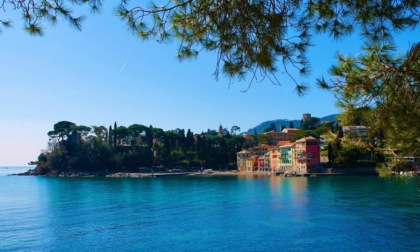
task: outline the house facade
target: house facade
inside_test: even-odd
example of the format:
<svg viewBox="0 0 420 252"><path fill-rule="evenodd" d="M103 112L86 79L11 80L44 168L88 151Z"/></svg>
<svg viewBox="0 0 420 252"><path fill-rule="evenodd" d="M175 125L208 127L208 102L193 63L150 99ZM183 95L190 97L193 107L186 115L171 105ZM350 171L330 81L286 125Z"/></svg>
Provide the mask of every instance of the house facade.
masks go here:
<svg viewBox="0 0 420 252"><path fill-rule="evenodd" d="M349 134L351 132L355 133L358 137L367 135L367 127L365 126L344 126L342 127L343 133L344 137L345 136Z"/></svg>
<svg viewBox="0 0 420 252"><path fill-rule="evenodd" d="M249 149L249 151L253 152L256 155L261 156L268 152L272 149L273 149L273 147L269 145L265 144L261 144L263 145L256 146Z"/></svg>
<svg viewBox="0 0 420 252"><path fill-rule="evenodd" d="M263 155L264 161L263 171L271 171L271 162L272 162L270 153L272 151L267 152ZM274 160L273 161L274 163Z"/></svg>
<svg viewBox="0 0 420 252"><path fill-rule="evenodd" d="M293 172L300 174L315 172L319 166L320 162L319 163L320 157L320 146L319 140L313 137L305 137L300 139L295 142L295 147L294 156L295 164L294 162Z"/></svg>
<svg viewBox="0 0 420 252"><path fill-rule="evenodd" d="M258 157L257 155L253 155L247 158L246 159L246 166L245 171L248 172L253 172L258 170L257 159L258 161Z"/></svg>
<svg viewBox="0 0 420 252"><path fill-rule="evenodd" d="M287 145L283 145L278 148L279 158L279 164L278 171L290 173L294 170L292 170L293 166L293 144L289 144Z"/></svg>
<svg viewBox="0 0 420 252"><path fill-rule="evenodd" d="M238 171L243 172L247 171L247 164L246 162L247 158L248 158L254 155L254 154L246 150L244 150L242 151L237 153L237 165Z"/></svg>
<svg viewBox="0 0 420 252"><path fill-rule="evenodd" d="M270 152L270 171L276 171L278 169L279 161L279 156L278 149L276 148L272 148Z"/></svg>
<svg viewBox="0 0 420 252"><path fill-rule="evenodd" d="M258 171L271 171L271 162L275 160L271 160L270 153L272 152L268 151L270 152L267 152L263 155L258 156L257 163Z"/></svg>
<svg viewBox="0 0 420 252"><path fill-rule="evenodd" d="M264 156L259 156L257 159L257 168L258 166L257 170L259 171L263 171L264 167L264 160L265 162Z"/></svg>
<svg viewBox="0 0 420 252"><path fill-rule="evenodd" d="M281 141L286 141L290 142L293 136L301 131L300 129L290 128L286 128L279 132L270 132L267 134L271 134L273 138L273 143L277 143L276 144Z"/></svg>

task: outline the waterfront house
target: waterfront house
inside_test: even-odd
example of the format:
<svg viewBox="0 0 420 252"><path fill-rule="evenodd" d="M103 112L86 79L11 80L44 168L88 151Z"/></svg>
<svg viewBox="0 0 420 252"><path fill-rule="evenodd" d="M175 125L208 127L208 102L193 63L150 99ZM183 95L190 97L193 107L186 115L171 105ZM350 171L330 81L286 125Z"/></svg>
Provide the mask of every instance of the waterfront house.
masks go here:
<svg viewBox="0 0 420 252"><path fill-rule="evenodd" d="M246 170L244 171L248 172L252 172L257 171L258 168L257 163L258 156L257 155L253 155L247 158L246 159Z"/></svg>
<svg viewBox="0 0 420 252"><path fill-rule="evenodd" d="M289 173L304 174L318 171L320 166L320 141L313 137L305 137L298 140L294 144L287 141L279 142L277 148L269 145L261 145L237 153L237 161L238 171L242 172L271 171L271 172L278 171Z"/></svg>
<svg viewBox="0 0 420 252"><path fill-rule="evenodd" d="M264 161L265 161L263 156L259 156L257 159L257 170L259 171L263 171L264 165Z"/></svg>
<svg viewBox="0 0 420 252"><path fill-rule="evenodd" d="M294 144L290 143L288 144L279 146L278 149L279 159L278 170L282 172L284 172L291 173L293 170L293 148Z"/></svg>
<svg viewBox="0 0 420 252"><path fill-rule="evenodd" d="M267 152L263 155L258 156L257 162L258 170L259 171L271 171L271 162L272 162L270 153L272 152L270 151L268 152Z"/></svg>
<svg viewBox="0 0 420 252"><path fill-rule="evenodd" d="M270 171L276 171L278 169L279 161L278 149L276 148L272 148L270 152Z"/></svg>
<svg viewBox="0 0 420 252"><path fill-rule="evenodd" d="M237 165L238 171L242 172L247 171L247 164L246 162L247 158L248 158L254 155L252 152L245 150L242 151L237 153Z"/></svg>
<svg viewBox="0 0 420 252"><path fill-rule="evenodd" d="M264 161L263 171L271 171L271 154L270 156L271 151L271 150L267 152L263 155ZM273 149L272 147L271 149Z"/></svg>
<svg viewBox="0 0 420 252"><path fill-rule="evenodd" d="M295 162L294 164L293 171L299 174L303 174L307 173L316 172L319 167L320 162L320 153L319 140L313 137L305 137L300 139L295 142L294 155Z"/></svg>

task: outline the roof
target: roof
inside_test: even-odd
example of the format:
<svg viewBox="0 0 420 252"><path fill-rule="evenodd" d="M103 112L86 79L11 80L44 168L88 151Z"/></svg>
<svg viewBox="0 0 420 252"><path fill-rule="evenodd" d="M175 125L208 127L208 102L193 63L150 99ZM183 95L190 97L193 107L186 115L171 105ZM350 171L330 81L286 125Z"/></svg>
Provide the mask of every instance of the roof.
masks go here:
<svg viewBox="0 0 420 252"><path fill-rule="evenodd" d="M251 148L249 148L253 150L256 149L270 149L274 148L274 147L270 145L262 144L263 145L259 145Z"/></svg>
<svg viewBox="0 0 420 252"><path fill-rule="evenodd" d="M277 147L278 147L286 145L290 145L292 143L289 141L280 141L277 143Z"/></svg>
<svg viewBox="0 0 420 252"><path fill-rule="evenodd" d="M296 144L294 143L288 143L290 144L286 144L278 147L281 148L292 147Z"/></svg>
<svg viewBox="0 0 420 252"><path fill-rule="evenodd" d="M305 137L298 140L295 142L305 142L309 140L319 140L311 136L307 136L309 137Z"/></svg>
<svg viewBox="0 0 420 252"><path fill-rule="evenodd" d="M351 131L352 130L357 130L362 129L364 130L368 128L365 126L344 126L342 127L343 131L347 130Z"/></svg>
<svg viewBox="0 0 420 252"><path fill-rule="evenodd" d="M300 129L292 128L285 128L280 132L288 133L289 131L291 132L295 132L302 131Z"/></svg>

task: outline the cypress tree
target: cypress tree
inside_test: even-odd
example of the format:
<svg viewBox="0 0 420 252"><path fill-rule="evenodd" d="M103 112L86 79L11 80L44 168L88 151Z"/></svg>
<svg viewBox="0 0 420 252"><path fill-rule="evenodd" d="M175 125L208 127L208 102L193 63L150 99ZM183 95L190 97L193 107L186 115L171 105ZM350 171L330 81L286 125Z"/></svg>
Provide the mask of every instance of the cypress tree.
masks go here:
<svg viewBox="0 0 420 252"><path fill-rule="evenodd" d="M112 136L111 135L112 131L112 127L110 124L109 129L108 138L108 142L111 147L112 144Z"/></svg>
<svg viewBox="0 0 420 252"><path fill-rule="evenodd" d="M186 148L189 151L193 149L193 142L194 144L193 134L189 128L187 131L187 133L185 142Z"/></svg>
<svg viewBox="0 0 420 252"><path fill-rule="evenodd" d="M341 126L338 126L338 134L337 132L338 138L343 138L344 136L343 130Z"/></svg>
<svg viewBox="0 0 420 252"><path fill-rule="evenodd" d="M289 126L289 128L294 128L293 121L290 121Z"/></svg>
<svg viewBox="0 0 420 252"><path fill-rule="evenodd" d="M118 123L114 122L114 125L113 138L114 136L113 143L115 147L117 143L117 134L116 127L117 129L117 124Z"/></svg>
<svg viewBox="0 0 420 252"><path fill-rule="evenodd" d="M333 148L331 143L328 143L327 149L328 151L328 162L331 163L333 162Z"/></svg>

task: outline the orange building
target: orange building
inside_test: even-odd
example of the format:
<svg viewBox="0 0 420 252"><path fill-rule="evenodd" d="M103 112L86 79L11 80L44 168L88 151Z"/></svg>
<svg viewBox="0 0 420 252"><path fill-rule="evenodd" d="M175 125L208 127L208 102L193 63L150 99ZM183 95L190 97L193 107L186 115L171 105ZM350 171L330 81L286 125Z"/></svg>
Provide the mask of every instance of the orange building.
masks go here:
<svg viewBox="0 0 420 252"><path fill-rule="evenodd" d="M279 156L278 149L276 148L272 148L270 152L270 171L276 171L278 169L279 163Z"/></svg>

